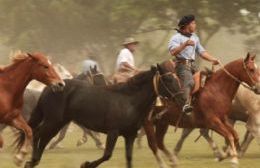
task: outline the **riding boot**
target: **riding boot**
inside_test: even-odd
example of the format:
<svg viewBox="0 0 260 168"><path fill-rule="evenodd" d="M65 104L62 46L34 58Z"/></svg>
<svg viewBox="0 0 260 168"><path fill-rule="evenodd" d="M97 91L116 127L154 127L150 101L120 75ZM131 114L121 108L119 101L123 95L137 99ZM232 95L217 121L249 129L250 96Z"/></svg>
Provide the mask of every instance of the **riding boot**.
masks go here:
<svg viewBox="0 0 260 168"><path fill-rule="evenodd" d="M182 112L186 113L187 114L191 113L193 111L193 107L191 105L191 101L190 90L192 89L188 88L184 88L183 98L186 100L185 103L182 108Z"/></svg>

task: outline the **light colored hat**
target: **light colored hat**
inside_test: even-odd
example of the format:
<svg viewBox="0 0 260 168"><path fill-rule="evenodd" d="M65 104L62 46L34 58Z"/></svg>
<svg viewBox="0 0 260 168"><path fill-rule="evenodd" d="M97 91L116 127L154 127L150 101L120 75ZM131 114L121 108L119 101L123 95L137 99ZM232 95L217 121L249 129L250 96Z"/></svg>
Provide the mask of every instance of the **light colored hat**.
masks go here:
<svg viewBox="0 0 260 168"><path fill-rule="evenodd" d="M129 38L126 38L122 44L123 45L132 44L133 43L137 44L140 42L136 40L132 37L127 37Z"/></svg>

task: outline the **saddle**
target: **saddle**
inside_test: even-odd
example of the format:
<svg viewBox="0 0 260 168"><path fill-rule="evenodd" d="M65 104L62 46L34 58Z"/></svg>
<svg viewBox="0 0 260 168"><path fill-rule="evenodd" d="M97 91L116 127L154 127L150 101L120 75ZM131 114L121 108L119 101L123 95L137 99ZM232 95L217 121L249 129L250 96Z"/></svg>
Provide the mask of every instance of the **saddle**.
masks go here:
<svg viewBox="0 0 260 168"><path fill-rule="evenodd" d="M201 89L199 88L202 88L204 84L203 80L204 74L203 76L204 72L200 71L197 72L195 72L195 74L193 76L194 83L195 83L192 92L191 90L191 95L195 94L196 93ZM177 76L176 71L176 62L170 59L167 63L166 61L165 63L169 70Z"/></svg>

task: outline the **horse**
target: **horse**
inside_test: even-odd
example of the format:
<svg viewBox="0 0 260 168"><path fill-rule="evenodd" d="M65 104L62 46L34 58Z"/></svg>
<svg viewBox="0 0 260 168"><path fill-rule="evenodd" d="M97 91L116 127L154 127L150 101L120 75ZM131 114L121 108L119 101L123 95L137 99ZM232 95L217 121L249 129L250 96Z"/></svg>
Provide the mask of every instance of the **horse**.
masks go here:
<svg viewBox="0 0 260 168"><path fill-rule="evenodd" d="M38 100L42 91L46 85L35 80L32 80L26 87L25 92L24 90L23 101L24 99L23 109L21 114L25 121L28 121L30 117L34 107L36 107ZM53 66L55 70L61 78L62 79L70 79L74 77L69 73L69 71L68 70L64 68L65 67L60 64L56 64L53 64ZM2 131L8 126L5 124L0 124L0 148L2 148L4 144L3 138L1 136Z"/></svg>
<svg viewBox="0 0 260 168"><path fill-rule="evenodd" d="M41 94L41 89L45 87L46 86L42 84L36 81L35 81L33 85L26 87L26 89L24 93L24 103L22 113L21 113L23 117L26 121L28 121L34 108L36 107L38 100ZM79 74L79 75L74 78L76 79L85 80L90 84L99 85L103 85L107 84L102 73L98 72L96 67L92 68L91 66L90 71L90 72ZM83 136L79 141L78 140L77 146L79 146L87 142L87 135L90 135L96 143L97 147L101 149L104 149L103 144L100 139L98 133L96 133L81 126L79 127L84 131ZM59 75L60 75L62 79L69 79L73 78L71 74L61 65L59 64L54 64L54 68ZM58 143L64 139L65 137L66 132L68 128L69 124L66 126L61 130L59 135L57 139L51 143L49 149L54 149ZM8 126L4 124L0 124L0 133ZM0 138L1 142L0 146L3 147L3 140L4 139Z"/></svg>
<svg viewBox="0 0 260 168"><path fill-rule="evenodd" d="M76 76L75 79L83 80L87 81L91 84L97 86L105 86L107 83L103 74L99 72L97 66L93 66L95 67L89 67L90 71L84 72ZM83 126L79 125L79 126L83 131L83 135L81 139L79 141L78 139L77 145L78 147L86 143L87 141L87 135L88 135L95 141L97 148L102 149L104 149L104 146L100 139L99 134L99 133L92 131L88 129ZM67 125L63 127L58 136L57 139L50 144L49 149L53 149L57 147L60 142L64 139L67 132L70 124L67 124Z"/></svg>
<svg viewBox="0 0 260 168"><path fill-rule="evenodd" d="M239 139L236 132L228 121L228 117L232 105L232 101L240 84L244 82L248 84L248 88L254 91L258 94L260 93L260 74L254 61L256 56L248 53L245 59L239 59L229 63L211 75L211 77L207 79L203 88L201 88L194 94L192 103L194 107L193 113L190 115L184 115L180 107L175 102L169 102L165 113L161 117L161 119L155 122L156 132L153 128L153 120L146 119L144 123L144 128L146 133L149 146L161 168L166 167L166 165L158 153L158 148L163 151L170 160L173 167L177 165L177 157L170 152L165 146L163 142L164 137L169 125L185 128L206 128L211 129L224 137L229 144L231 149L231 162L232 166L238 166L237 148L239 148Z"/></svg>
<svg viewBox="0 0 260 168"><path fill-rule="evenodd" d="M58 63L54 64L53 66L55 70L59 75L61 78L62 79L72 79L73 77L69 71L62 65ZM28 84L26 88L29 89L31 89L36 90L41 92L44 88L46 85L42 83L35 80L32 81Z"/></svg>
<svg viewBox="0 0 260 168"><path fill-rule="evenodd" d="M249 116L247 123L246 122L247 131L244 137L245 137L241 145L241 149L239 155L242 156L243 156L246 151L248 146L253 139L255 138L258 144L260 145L260 101L260 96L252 93L253 92L249 92L244 88L240 88L240 92L238 92L237 97L236 95L238 101L240 102L242 106L247 107L247 112Z"/></svg>
<svg viewBox="0 0 260 168"><path fill-rule="evenodd" d="M16 164L19 165L22 158L28 153L27 149L30 145L32 138L32 131L24 119L21 114L23 106L23 94L26 87L31 80L35 79L47 85L51 86L52 91L61 91L65 84L63 80L61 79L52 66L51 62L41 53L32 53L34 54L20 52L13 55L11 64L1 69L0 74L0 123L6 124L15 128L21 131L24 136L20 143L21 148L18 149L18 153L15 158Z"/></svg>
<svg viewBox="0 0 260 168"><path fill-rule="evenodd" d="M260 103L259 95L257 95L253 93L244 87L240 86L236 95L233 101L232 106L231 114L229 116L230 121L233 126L237 120L241 121L246 123L247 130L244 136L244 138L241 144L241 148L239 152L239 156L242 157L245 153L250 143L256 136L258 144L260 135L259 126ZM214 151L215 154L220 160L223 156L218 148L215 144L215 143L209 135L208 133L208 129L200 129L201 135L207 140L211 147ZM178 141L173 152L177 155L180 151L184 141L193 130L193 128L186 128L184 129L183 129L181 137ZM228 152L227 150L226 153Z"/></svg>
<svg viewBox="0 0 260 168"><path fill-rule="evenodd" d="M31 160L25 163L25 168L32 168L39 164L43 152L45 147L51 138L57 134L60 129L69 122L73 121L89 129L107 134L106 145L103 156L95 161L89 162L84 162L81 166L81 168L94 168L110 158L114 149L118 136L123 136L125 140L126 156L128 168L132 168L132 156L133 144L138 130L141 126L145 118L148 114L157 96L160 95L171 99L174 92L180 89L176 79L172 73L165 69L164 63L156 66L152 66L150 70L145 71L129 79L126 83L104 86L86 86L84 82L77 80L65 80L66 85L63 92L55 93L51 92L49 86L44 90L37 106L33 112L29 124L33 129L34 134L33 145L33 151ZM21 135L19 139L23 139Z"/></svg>

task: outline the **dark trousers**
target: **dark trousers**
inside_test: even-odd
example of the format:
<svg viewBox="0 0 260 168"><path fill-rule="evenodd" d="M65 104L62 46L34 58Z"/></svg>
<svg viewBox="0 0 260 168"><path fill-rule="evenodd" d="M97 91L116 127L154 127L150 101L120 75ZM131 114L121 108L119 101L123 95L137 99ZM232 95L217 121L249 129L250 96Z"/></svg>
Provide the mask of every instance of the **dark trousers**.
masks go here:
<svg viewBox="0 0 260 168"><path fill-rule="evenodd" d="M182 99L178 104L182 106L186 104L189 99L190 95L190 93L192 90L195 84L193 79L193 75L197 70L196 65L195 67L194 63L184 64L186 63L178 63L177 61L176 68L176 73L180 80L182 86L183 92L182 96L181 94Z"/></svg>

